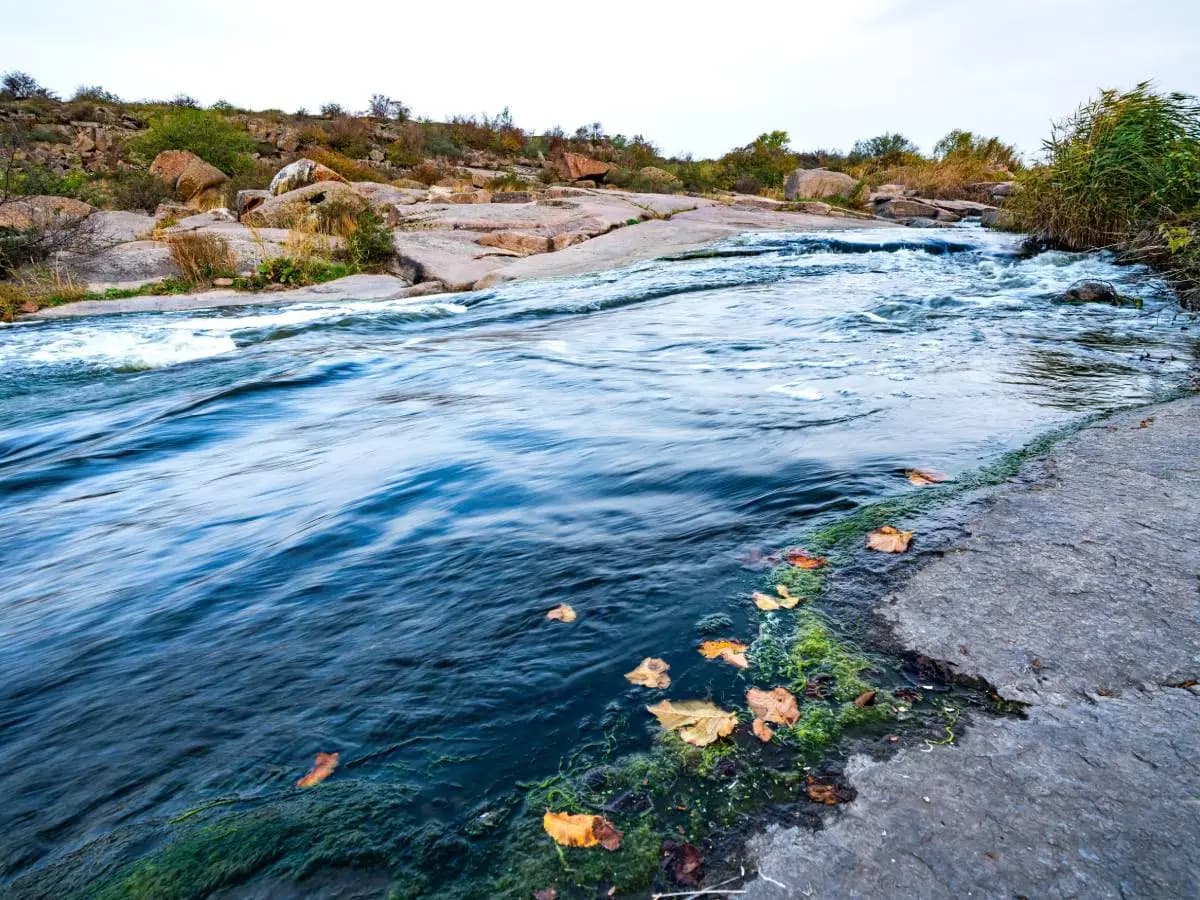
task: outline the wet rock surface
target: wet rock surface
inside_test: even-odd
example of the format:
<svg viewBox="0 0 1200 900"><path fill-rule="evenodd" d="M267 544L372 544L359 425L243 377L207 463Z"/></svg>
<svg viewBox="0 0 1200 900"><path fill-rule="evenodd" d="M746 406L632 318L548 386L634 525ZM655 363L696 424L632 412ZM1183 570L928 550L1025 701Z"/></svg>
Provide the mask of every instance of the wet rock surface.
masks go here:
<svg viewBox="0 0 1200 900"><path fill-rule="evenodd" d="M1192 751L1200 739L1200 589L1200 548L1188 538L1200 525L1200 399L1194 397L1117 416L1082 431L991 496L950 549L932 555L878 610L904 647L942 662L960 676L984 678L1006 699L1028 703L1026 720L977 718L955 745L903 751L889 762L853 758L847 772L859 795L818 832L776 829L750 842L763 876L749 885L750 897L819 896L874 897L1196 896L1200 889L1200 822L1193 799L1200 794L1200 764Z"/></svg>

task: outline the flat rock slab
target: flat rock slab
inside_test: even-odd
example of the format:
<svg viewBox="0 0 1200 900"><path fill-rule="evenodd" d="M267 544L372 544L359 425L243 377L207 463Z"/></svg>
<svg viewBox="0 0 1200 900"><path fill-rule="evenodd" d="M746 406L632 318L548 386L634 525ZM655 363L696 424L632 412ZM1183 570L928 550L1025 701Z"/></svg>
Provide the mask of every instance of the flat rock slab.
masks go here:
<svg viewBox="0 0 1200 900"><path fill-rule="evenodd" d="M929 558L879 609L904 648L950 664L960 675L983 677L1004 697L1028 703L1026 720L976 717L960 742L927 753L908 749L882 764L856 756L847 769L858 798L834 813L823 831L774 830L750 842L762 877L748 885L749 897L1200 897L1200 693L1193 685L1200 673L1200 549L1193 537L1200 528L1200 398L1193 397L1117 416L1086 429L991 495L960 541Z"/></svg>

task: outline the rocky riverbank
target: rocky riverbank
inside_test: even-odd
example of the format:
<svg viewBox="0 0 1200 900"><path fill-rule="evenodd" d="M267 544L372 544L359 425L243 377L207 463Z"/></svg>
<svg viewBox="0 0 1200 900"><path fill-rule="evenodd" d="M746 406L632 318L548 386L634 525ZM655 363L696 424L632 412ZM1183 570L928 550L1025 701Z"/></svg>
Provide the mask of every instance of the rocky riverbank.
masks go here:
<svg viewBox="0 0 1200 900"><path fill-rule="evenodd" d="M956 742L905 750L885 763L855 756L846 771L858 798L837 811L822 830L774 829L750 841L761 876L748 886L748 897L837 896L841 897L1196 896L1200 889L1197 814L1200 772L1193 750L1200 738L1200 595L1197 590L1200 553L1190 537L1200 526L1200 472L1194 451L1200 438L1200 399L1193 397L1107 419L1070 439L986 500L949 546L930 551L908 580L880 603L877 613L905 650L940 662L960 678L986 681L1003 699L1024 705L1024 718L975 718Z"/></svg>

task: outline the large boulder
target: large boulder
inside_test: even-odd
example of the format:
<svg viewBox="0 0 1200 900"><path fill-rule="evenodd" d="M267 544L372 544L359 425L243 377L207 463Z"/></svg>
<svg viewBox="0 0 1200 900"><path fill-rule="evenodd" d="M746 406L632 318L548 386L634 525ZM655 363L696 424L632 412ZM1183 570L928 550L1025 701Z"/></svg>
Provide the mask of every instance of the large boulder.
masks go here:
<svg viewBox="0 0 1200 900"><path fill-rule="evenodd" d="M229 179L225 174L190 151L182 150L167 150L159 153L151 165L150 172L164 181L171 189L178 200L200 206L217 199L221 188Z"/></svg>
<svg viewBox="0 0 1200 900"><path fill-rule="evenodd" d="M643 177L657 184L669 185L677 183L680 180L674 174L660 168L653 166L645 166L639 170L639 174Z"/></svg>
<svg viewBox="0 0 1200 900"><path fill-rule="evenodd" d="M564 180L575 181L586 180L601 181L609 171L612 166L578 153L564 152L558 165L558 169Z"/></svg>
<svg viewBox="0 0 1200 900"><path fill-rule="evenodd" d="M897 198L875 204L875 214L880 217L898 219L917 217L932 219L938 219L938 209L931 205L914 200Z"/></svg>
<svg viewBox="0 0 1200 900"><path fill-rule="evenodd" d="M85 202L66 197L37 195L10 200L0 205L0 228L8 228L21 231L77 222L89 216L96 210Z"/></svg>
<svg viewBox="0 0 1200 900"><path fill-rule="evenodd" d="M340 182L330 181L311 184L267 199L244 214L241 219L245 224L256 227L287 228L318 224L320 207L333 205L346 208L348 212L355 214L366 209L369 205L368 200L348 185Z"/></svg>
<svg viewBox="0 0 1200 900"><path fill-rule="evenodd" d="M337 182L346 183L346 179L328 167L308 158L301 158L285 166L277 172L270 183L269 190L272 195L277 196L313 184L323 182Z"/></svg>
<svg viewBox="0 0 1200 900"><path fill-rule="evenodd" d="M814 169L796 169L786 178L784 194L787 200L806 199L818 199L835 196L849 196L854 190L857 184L857 180L848 175L822 168Z"/></svg>

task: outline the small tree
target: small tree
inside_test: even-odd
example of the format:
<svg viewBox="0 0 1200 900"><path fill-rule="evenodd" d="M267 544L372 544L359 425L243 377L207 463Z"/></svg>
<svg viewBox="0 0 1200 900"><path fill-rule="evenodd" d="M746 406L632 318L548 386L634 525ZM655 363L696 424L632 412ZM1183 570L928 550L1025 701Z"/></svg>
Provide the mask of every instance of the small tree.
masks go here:
<svg viewBox="0 0 1200 900"><path fill-rule="evenodd" d="M58 99L54 93L40 84L33 76L26 72L13 70L5 73L0 80L0 99L13 100L28 100L37 98L52 99Z"/></svg>
<svg viewBox="0 0 1200 900"><path fill-rule="evenodd" d="M390 120L401 122L407 121L411 115L411 110L400 101L391 98L383 94L376 93L371 96L368 106L367 115L372 118Z"/></svg>
<svg viewBox="0 0 1200 900"><path fill-rule="evenodd" d="M334 102L330 102L321 105L320 110L321 117L338 117L348 115L341 104Z"/></svg>
<svg viewBox="0 0 1200 900"><path fill-rule="evenodd" d="M857 141L853 146L848 158L851 163L873 161L882 166L890 166L903 164L910 158L919 154L919 149L916 144L900 133L887 133L871 138Z"/></svg>

